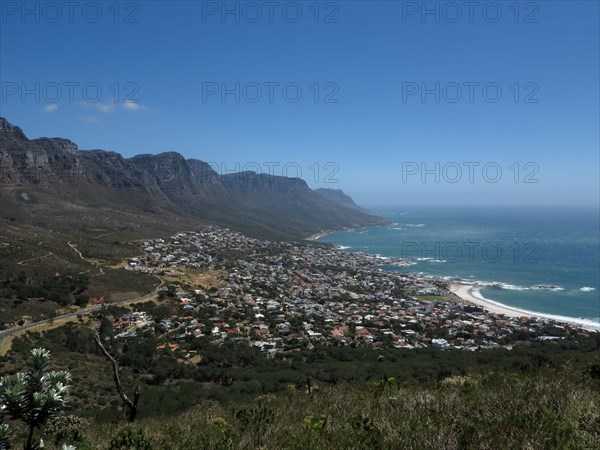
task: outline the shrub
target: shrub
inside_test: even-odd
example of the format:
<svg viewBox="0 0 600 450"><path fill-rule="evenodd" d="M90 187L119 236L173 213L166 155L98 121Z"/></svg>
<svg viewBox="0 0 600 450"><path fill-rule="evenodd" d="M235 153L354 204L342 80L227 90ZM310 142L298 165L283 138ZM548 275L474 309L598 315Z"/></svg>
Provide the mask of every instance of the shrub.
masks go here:
<svg viewBox="0 0 600 450"><path fill-rule="evenodd" d="M310 416L305 417L304 422L305 426L311 431L318 431L324 429L326 425L327 421L327 416L321 415L316 417Z"/></svg>
<svg viewBox="0 0 600 450"><path fill-rule="evenodd" d="M149 438L145 434L142 429L131 427L133 426L128 426L123 428L111 439L109 447L110 450L149 450L152 448L152 444Z"/></svg>
<svg viewBox="0 0 600 450"><path fill-rule="evenodd" d="M89 427L89 420L84 418L72 415L63 415L50 419L45 429L46 433L54 435L54 443L57 444L64 442L75 443L80 444L85 442L84 431Z"/></svg>

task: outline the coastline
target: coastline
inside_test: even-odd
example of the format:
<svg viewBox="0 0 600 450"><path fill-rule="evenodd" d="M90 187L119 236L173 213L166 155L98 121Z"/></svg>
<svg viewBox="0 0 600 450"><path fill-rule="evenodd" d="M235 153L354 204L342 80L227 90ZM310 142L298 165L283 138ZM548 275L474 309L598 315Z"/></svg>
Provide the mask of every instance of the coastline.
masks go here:
<svg viewBox="0 0 600 450"><path fill-rule="evenodd" d="M370 227L381 227L389 225L391 222L388 220L384 220L379 223L367 224L358 226L354 226L343 228L331 230L323 230L313 234L303 239L309 241L313 241L334 233L343 232L349 232L364 229Z"/></svg>
<svg viewBox="0 0 600 450"><path fill-rule="evenodd" d="M483 297L480 292L482 286L466 283L449 283L448 287L450 291L463 300L480 307L493 314L501 314L510 317L516 318L521 317L548 320L576 325L585 329L597 331L600 330L600 323L587 319L581 319L564 316L540 313L521 309L508 306Z"/></svg>
<svg viewBox="0 0 600 450"><path fill-rule="evenodd" d="M310 241L314 241L331 234L339 232L349 232L355 230L361 229L367 227L365 226L362 226L358 227L351 227L334 230L324 230L311 235L305 238L305 240ZM366 226L370 226L372 225L368 225Z"/></svg>
<svg viewBox="0 0 600 450"><path fill-rule="evenodd" d="M305 238L305 240L310 241L312 241L317 240L334 232L336 231L326 230L328 231L322 231L311 235Z"/></svg>
<svg viewBox="0 0 600 450"><path fill-rule="evenodd" d="M458 281L454 281L447 284L449 290L461 299L472 304L480 307L492 314L502 315L512 318L526 318L540 320L551 320L557 323L570 325L579 327L589 331L600 332L600 322L589 319L544 313L517 308L484 297L481 293L481 289L486 288L480 284ZM333 233L351 231L366 228L363 226L334 230L325 230L310 236L305 240L316 240ZM425 278L431 278L426 275Z"/></svg>

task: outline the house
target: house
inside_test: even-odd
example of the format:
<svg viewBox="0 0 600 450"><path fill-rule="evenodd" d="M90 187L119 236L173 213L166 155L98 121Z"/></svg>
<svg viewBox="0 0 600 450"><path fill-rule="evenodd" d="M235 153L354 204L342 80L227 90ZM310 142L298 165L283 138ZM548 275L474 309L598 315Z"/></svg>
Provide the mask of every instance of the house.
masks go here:
<svg viewBox="0 0 600 450"><path fill-rule="evenodd" d="M448 346L448 342L444 339L440 339L442 338L438 339L432 339L431 342L434 347L441 348Z"/></svg>

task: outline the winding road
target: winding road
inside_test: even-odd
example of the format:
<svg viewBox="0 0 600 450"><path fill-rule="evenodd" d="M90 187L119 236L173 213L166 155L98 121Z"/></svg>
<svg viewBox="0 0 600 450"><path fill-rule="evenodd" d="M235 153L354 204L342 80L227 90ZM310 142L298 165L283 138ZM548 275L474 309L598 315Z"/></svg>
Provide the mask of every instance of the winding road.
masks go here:
<svg viewBox="0 0 600 450"><path fill-rule="evenodd" d="M104 306L116 306L147 301L153 299L157 294L159 289L166 283L161 279L159 285L150 293L140 297L128 300L124 300L118 302L92 306L48 319L19 326L3 330L0 330L0 346L1 348L4 340L17 335L22 334L30 330L33 330L39 327L44 327L51 324L53 328L60 326L69 321L75 319L80 315L87 314L98 311ZM0 355L5 353L0 348Z"/></svg>

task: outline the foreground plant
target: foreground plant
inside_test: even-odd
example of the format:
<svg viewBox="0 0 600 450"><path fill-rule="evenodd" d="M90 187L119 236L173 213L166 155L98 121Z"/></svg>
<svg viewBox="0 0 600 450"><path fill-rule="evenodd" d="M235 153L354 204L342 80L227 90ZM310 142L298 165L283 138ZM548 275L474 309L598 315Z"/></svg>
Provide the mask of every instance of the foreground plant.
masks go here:
<svg viewBox="0 0 600 450"><path fill-rule="evenodd" d="M29 450L34 448L33 439L35 429L41 429L49 419L56 417L66 408L68 402L67 398L71 376L67 371L48 371L50 358L50 352L41 348L32 349L28 365L29 371L25 373L16 373L14 380L7 376L0 379L0 403L5 411L11 418L24 421L28 428L28 437L25 449Z"/></svg>
<svg viewBox="0 0 600 450"><path fill-rule="evenodd" d="M4 412L6 408L3 404L0 404L0 450L8 450L10 447L8 439L10 435L10 428L8 424L4 423Z"/></svg>

